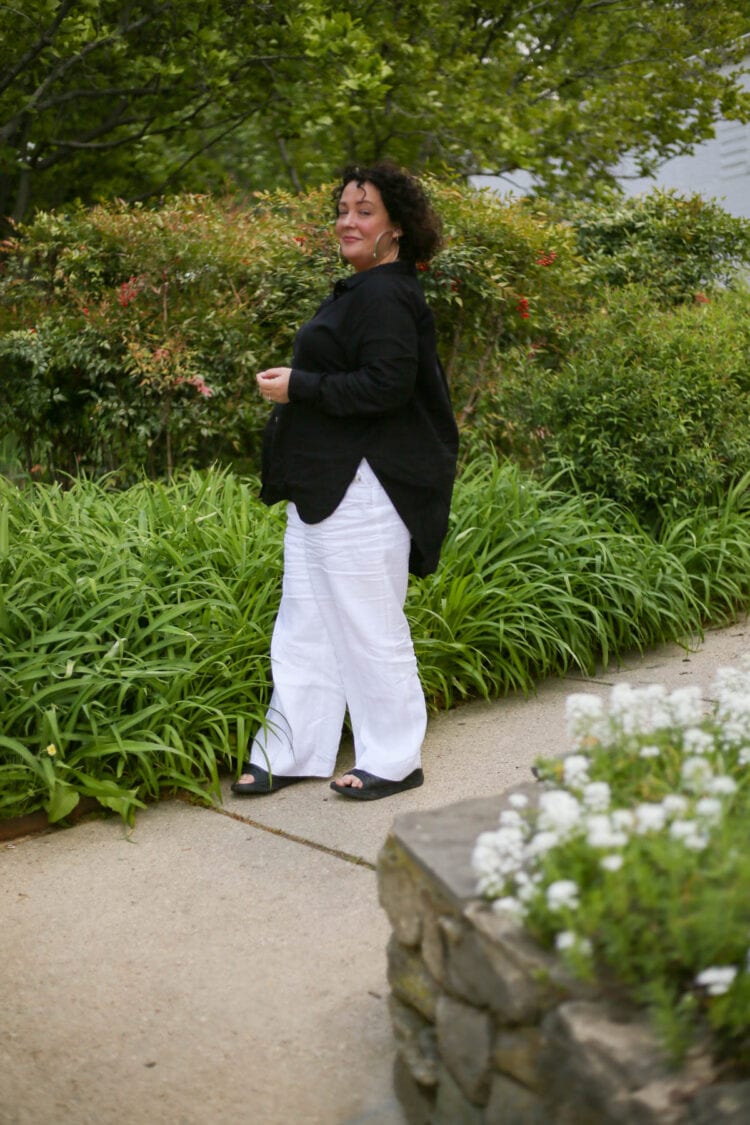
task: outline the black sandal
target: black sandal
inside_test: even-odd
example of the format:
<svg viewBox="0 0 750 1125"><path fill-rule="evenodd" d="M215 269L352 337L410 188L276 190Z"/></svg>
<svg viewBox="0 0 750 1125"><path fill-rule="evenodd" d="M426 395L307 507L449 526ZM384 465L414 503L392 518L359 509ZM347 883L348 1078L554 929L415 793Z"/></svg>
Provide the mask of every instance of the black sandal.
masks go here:
<svg viewBox="0 0 750 1125"><path fill-rule="evenodd" d="M353 768L345 772L344 776L352 775L360 779L363 783L361 787L355 787L348 785L342 785L335 781L330 782L330 788L342 796L355 800L366 801L375 800L390 796L406 790L421 786L424 781L424 775L421 768L417 768L403 779L398 781L383 779L357 768Z"/></svg>
<svg viewBox="0 0 750 1125"><path fill-rule="evenodd" d="M298 782L307 780L307 777L272 775L261 767L249 763L243 768L241 776L249 774L255 779L251 782L241 782L239 779L232 784L231 788L233 792L239 795L266 795Z"/></svg>

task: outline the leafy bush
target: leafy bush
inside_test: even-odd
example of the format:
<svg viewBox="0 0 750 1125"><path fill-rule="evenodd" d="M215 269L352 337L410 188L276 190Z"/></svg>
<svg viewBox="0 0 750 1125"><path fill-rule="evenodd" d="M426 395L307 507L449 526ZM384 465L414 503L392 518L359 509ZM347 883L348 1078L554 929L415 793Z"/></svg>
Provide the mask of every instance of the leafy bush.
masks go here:
<svg viewBox="0 0 750 1125"><path fill-rule="evenodd" d="M333 239L330 188L323 187L302 197L280 192L259 194L244 202L183 195L154 208L115 203L60 213L42 213L0 248L0 401L4 427L21 442L27 469L38 463L59 474L118 472L122 481L136 479L143 468L153 477L219 459L241 469L257 469L260 434L266 414L253 382L256 369L289 359L294 332L344 270ZM696 277L707 290L750 257L746 227L716 207L660 195L613 209L561 213L540 202L502 200L493 194L431 180L428 186L444 223L446 244L439 256L419 274L436 315L441 347L471 454L475 429L523 356L533 355L543 368L559 369L575 350L579 335L601 316L596 305L585 304L593 291L601 301L601 287L646 278L657 305L693 293ZM534 438L515 428L514 447Z"/></svg>
<svg viewBox="0 0 750 1125"><path fill-rule="evenodd" d="M750 865L746 844L750 791L747 768L750 763L750 669L720 669L707 695L715 701L708 715L699 686L669 692L657 685L635 690L625 683L612 689L608 704L593 693L569 696L568 726L574 752L561 761L541 760L537 768L547 782L535 810L527 814L523 795L517 794L513 806L501 814L499 828L478 838L473 860L481 892L495 900L495 909L515 915L543 943L556 947L575 972L648 1005L669 1048L677 1059L708 1031L713 1034L717 1054L746 1070L750 1065Z"/></svg>
<svg viewBox="0 0 750 1125"><path fill-rule="evenodd" d="M343 270L332 234L330 189L325 187L301 197L279 192L257 195L245 203L184 195L154 209L117 203L40 215L2 247L0 282L0 400L4 428L20 442L27 470L37 464L56 474L117 472L121 482L135 480L144 468L152 477L217 460L255 471L266 410L257 394L253 373L267 364L288 361L294 333ZM493 194L433 181L428 184L446 231L446 247L419 275L435 312L443 354L465 436L465 457L489 443L531 466L569 460L570 450L553 448L551 461L539 439L551 429L564 447L565 397L575 403L591 382L590 428L597 429L597 382L616 376L624 357L611 338L612 318L655 363L671 359L648 351L657 330L672 334L667 308L694 295L698 281L708 292L750 258L748 226L712 205L660 193L604 209L571 205L564 214L540 202L502 200ZM601 287L646 282L648 297L623 312ZM560 376L532 411L520 392L550 371ZM575 451L587 457L591 433L584 427L570 437ZM722 325L731 350L737 331L727 316ZM624 460L630 433L612 434ZM693 346L684 320L675 330L689 351ZM627 502L627 490L605 493ZM622 424L640 421L625 409ZM609 459L606 443L595 462ZM639 343L642 319L648 339Z"/></svg>
<svg viewBox="0 0 750 1125"><path fill-rule="evenodd" d="M750 379L750 294L743 288L714 295L710 301L665 310L642 285L605 292L571 327L567 353L552 367L538 351L516 352L502 383L484 396L475 424L475 441L502 449L520 463L537 468L546 476L570 481L575 486L613 499L647 523L659 522L668 511L685 512L723 492L750 469L750 432L746 423Z"/></svg>
<svg viewBox="0 0 750 1125"><path fill-rule="evenodd" d="M705 200L698 194L683 196L676 192L657 190L605 205L577 201L565 209L565 218L571 221L576 235L577 249L585 263L592 289L643 284L663 303L691 302L704 291L729 284L750 264L750 221L732 216L714 200Z"/></svg>
<svg viewBox="0 0 750 1125"><path fill-rule="evenodd" d="M611 502L591 495L572 495L534 481L512 465L477 458L463 472L458 484L449 531L438 572L412 587L407 604L422 676L443 706L468 695L496 696L512 690L529 691L538 680L573 669L592 672L599 658L607 662L621 653L699 631L705 610L679 557L679 535L674 535L669 553Z"/></svg>
<svg viewBox="0 0 750 1125"><path fill-rule="evenodd" d="M41 214L7 247L3 289L6 313L0 317L0 362L3 372L0 396L5 424L21 439L29 468L36 460L66 473L111 471L132 480L145 468L151 475L169 474L176 465L205 464L216 458L257 461L258 436L266 414L255 390L254 371L287 355L294 329L288 310L301 319L311 311L338 268L328 230L315 219L325 194L303 200L285 196L259 197L250 209L195 196L173 200L156 210L115 203L60 215Z"/></svg>

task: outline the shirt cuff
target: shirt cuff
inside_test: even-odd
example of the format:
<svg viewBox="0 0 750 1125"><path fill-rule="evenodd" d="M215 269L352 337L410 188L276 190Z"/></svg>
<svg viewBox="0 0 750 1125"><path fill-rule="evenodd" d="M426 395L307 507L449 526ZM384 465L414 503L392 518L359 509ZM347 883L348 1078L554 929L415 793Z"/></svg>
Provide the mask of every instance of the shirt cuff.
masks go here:
<svg viewBox="0 0 750 1125"><path fill-rule="evenodd" d="M290 402L301 402L312 403L318 400L321 378L320 373L303 371L293 368L290 375L288 387L288 394Z"/></svg>

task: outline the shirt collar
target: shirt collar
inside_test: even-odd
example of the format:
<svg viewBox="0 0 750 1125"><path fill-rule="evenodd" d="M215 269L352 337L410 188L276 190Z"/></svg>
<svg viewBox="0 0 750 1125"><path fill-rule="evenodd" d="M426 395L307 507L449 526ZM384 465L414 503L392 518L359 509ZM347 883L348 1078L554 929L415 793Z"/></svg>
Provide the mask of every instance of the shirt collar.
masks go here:
<svg viewBox="0 0 750 1125"><path fill-rule="evenodd" d="M376 271L380 277L384 271L390 274L405 276L413 275L415 271L414 266L404 260L397 260L354 273L335 282L333 288L333 293L335 297L346 291L350 290L363 283Z"/></svg>

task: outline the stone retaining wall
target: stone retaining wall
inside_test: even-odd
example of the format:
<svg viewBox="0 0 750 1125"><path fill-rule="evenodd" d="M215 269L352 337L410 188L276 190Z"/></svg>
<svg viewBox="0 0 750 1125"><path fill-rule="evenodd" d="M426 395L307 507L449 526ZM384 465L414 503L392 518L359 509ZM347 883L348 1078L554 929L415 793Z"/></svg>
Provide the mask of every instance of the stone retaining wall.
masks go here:
<svg viewBox="0 0 750 1125"><path fill-rule="evenodd" d="M475 896L470 858L478 833L495 828L507 795L397 817L378 860L379 895L394 930L388 948L389 1001L397 1049L396 1088L411 1125L672 1125L746 1125L750 1120L750 1082L721 1082L707 1055L695 1052L678 1072L671 1069L643 1013L569 977L558 960L531 941L517 924L495 913ZM534 798L534 785L515 788Z"/></svg>

